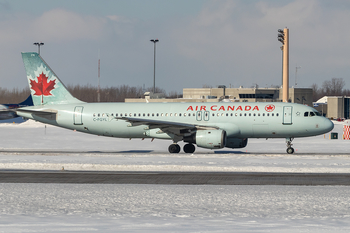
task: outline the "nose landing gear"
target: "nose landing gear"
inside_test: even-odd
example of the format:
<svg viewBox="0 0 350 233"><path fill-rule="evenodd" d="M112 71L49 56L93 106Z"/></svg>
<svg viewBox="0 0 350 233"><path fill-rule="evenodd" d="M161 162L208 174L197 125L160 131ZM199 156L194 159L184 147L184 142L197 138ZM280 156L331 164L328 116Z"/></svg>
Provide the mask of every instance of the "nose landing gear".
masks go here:
<svg viewBox="0 0 350 233"><path fill-rule="evenodd" d="M294 152L294 148L292 146L292 142L294 138L286 138L287 146L287 150L285 151L289 154L293 154Z"/></svg>

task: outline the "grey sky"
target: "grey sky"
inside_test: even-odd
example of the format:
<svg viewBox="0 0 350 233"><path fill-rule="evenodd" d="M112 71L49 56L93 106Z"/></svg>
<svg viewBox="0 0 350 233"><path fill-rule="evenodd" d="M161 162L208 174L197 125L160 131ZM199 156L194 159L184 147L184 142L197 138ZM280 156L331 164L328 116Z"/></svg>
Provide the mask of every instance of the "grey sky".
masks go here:
<svg viewBox="0 0 350 233"><path fill-rule="evenodd" d="M97 54L100 49L101 69L101 86L127 85L152 87L153 83L153 44L149 40L158 37L157 51L156 86L169 91L181 92L183 87L201 87L205 85L216 86L222 84L235 87L242 86L249 87L257 83L260 87L268 87L272 85L281 85L281 45L277 40L277 29L286 27L290 28L290 85L295 86L295 66L302 66L298 71L297 87L309 87L314 83L319 83L332 78L345 78L346 88L350 88L349 70L350 58L349 32L350 12L350 1L335 1L300 0L280 1L190 0L109 0L96 1L88 0L50 1L38 0L24 1L14 0L8 1L0 0L0 86L11 88L15 87L22 88L28 86L20 52L38 51L33 42L41 41L45 43L41 50L41 55L65 84L97 85Z"/></svg>

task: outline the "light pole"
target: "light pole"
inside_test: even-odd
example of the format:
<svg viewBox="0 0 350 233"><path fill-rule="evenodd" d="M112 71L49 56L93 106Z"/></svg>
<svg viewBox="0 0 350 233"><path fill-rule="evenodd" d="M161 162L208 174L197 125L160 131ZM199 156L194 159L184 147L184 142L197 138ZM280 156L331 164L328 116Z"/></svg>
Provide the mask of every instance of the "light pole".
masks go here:
<svg viewBox="0 0 350 233"><path fill-rule="evenodd" d="M279 34L278 35L278 41L279 41L284 45L281 47L283 54L283 67L282 71L283 75L282 80L282 90L283 96L282 101L285 102L289 102L289 30L288 28L284 28L284 30L280 29L278 29Z"/></svg>
<svg viewBox="0 0 350 233"><path fill-rule="evenodd" d="M37 46L38 46L38 53L40 56L40 46L44 45L44 43L42 42L38 43L40 42L34 42L36 43L32 43Z"/></svg>
<svg viewBox="0 0 350 233"><path fill-rule="evenodd" d="M154 43L154 73L153 88L153 93L155 93L155 75L156 59L156 43L160 40L156 39L151 39L150 41Z"/></svg>

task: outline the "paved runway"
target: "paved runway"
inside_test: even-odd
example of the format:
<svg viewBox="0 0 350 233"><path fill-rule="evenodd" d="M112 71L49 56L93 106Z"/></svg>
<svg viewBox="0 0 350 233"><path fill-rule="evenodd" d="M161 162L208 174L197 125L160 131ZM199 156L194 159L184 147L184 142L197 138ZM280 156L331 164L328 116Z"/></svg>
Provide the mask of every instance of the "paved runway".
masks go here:
<svg viewBox="0 0 350 233"><path fill-rule="evenodd" d="M181 185L350 185L350 173L346 173L342 174L338 173L271 173L260 172L254 173L232 172L111 172L61 171L56 172L48 171L26 171L2 170L0 173L0 183L78 183L123 184L158 184Z"/></svg>

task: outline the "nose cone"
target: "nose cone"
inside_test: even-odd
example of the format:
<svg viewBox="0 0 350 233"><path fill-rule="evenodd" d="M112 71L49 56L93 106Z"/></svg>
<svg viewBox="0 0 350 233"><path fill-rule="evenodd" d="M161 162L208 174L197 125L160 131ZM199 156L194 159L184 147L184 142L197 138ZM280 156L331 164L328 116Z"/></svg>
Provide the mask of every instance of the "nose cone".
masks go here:
<svg viewBox="0 0 350 233"><path fill-rule="evenodd" d="M323 124L322 123L322 128L324 131L324 133L326 133L332 130L333 130L334 126L333 122L326 118L325 117Z"/></svg>

